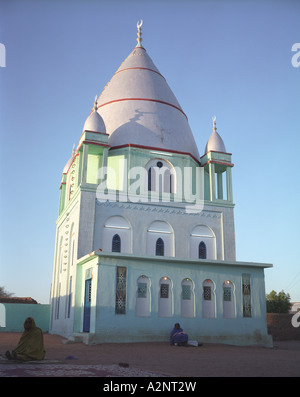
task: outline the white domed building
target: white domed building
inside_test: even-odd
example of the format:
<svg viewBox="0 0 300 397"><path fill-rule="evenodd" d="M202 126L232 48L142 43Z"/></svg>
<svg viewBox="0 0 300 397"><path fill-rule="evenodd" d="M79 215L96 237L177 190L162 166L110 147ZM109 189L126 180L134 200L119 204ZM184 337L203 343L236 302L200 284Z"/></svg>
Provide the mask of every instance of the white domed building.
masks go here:
<svg viewBox="0 0 300 397"><path fill-rule="evenodd" d="M222 138L217 132L215 118L213 122L213 131L205 147L204 154L200 156L187 117L167 83L141 44L141 28L138 24L138 44L124 61L101 93L85 123L78 144L63 170L57 228L51 300L50 332L81 339L88 343L154 341L167 341L174 323L179 322L192 340L240 344L272 344L271 337L267 334L264 279L264 269L273 265L259 263L237 262L235 252L234 209L231 172L233 165Z"/></svg>

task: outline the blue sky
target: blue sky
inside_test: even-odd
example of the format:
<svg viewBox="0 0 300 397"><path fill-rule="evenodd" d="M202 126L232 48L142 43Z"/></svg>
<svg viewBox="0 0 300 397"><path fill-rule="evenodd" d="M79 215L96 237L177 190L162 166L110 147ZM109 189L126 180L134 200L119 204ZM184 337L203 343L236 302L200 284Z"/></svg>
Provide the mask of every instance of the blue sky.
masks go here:
<svg viewBox="0 0 300 397"><path fill-rule="evenodd" d="M136 22L143 18L143 44L155 64L166 79L187 116L201 155L212 130L212 116L217 115L217 128L235 165L233 172L237 260L273 263L275 268L265 270L266 292L283 290L291 295L292 301L300 301L299 211L300 195L299 158L300 148L299 91L300 69L292 66L292 44L300 42L299 18L300 1L194 1L190 0L134 1L26 1L2 1L0 3L0 41L6 47L6 67L0 68L1 189L0 194L0 285L17 296L30 296L42 303L48 303L52 275L55 235L55 224L58 212L60 179L63 168L71 154L73 143L77 143L96 94L99 95L114 73L136 44Z"/></svg>

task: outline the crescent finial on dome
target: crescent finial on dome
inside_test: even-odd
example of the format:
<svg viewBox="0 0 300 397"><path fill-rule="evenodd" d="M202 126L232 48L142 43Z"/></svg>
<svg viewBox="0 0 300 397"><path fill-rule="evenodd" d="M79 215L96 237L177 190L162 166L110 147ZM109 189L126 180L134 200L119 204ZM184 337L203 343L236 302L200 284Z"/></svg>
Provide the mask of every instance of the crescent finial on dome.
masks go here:
<svg viewBox="0 0 300 397"><path fill-rule="evenodd" d="M143 23L143 22L142 18L140 22L139 20L137 23L137 30L138 28L137 37L137 47L142 47L141 42L142 42L142 38L141 27Z"/></svg>

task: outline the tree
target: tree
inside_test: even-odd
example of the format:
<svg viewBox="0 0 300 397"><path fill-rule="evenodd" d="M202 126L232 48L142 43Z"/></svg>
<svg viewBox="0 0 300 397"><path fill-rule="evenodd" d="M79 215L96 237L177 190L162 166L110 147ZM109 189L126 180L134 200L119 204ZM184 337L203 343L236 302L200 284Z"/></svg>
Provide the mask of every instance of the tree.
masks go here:
<svg viewBox="0 0 300 397"><path fill-rule="evenodd" d="M283 290L277 294L277 292L273 290L268 294L266 295L266 299L267 313L288 313L291 307L290 299L290 295L288 293L286 294Z"/></svg>
<svg viewBox="0 0 300 397"><path fill-rule="evenodd" d="M10 297L15 294L11 293L10 293L5 290L5 287L0 286L0 297Z"/></svg>

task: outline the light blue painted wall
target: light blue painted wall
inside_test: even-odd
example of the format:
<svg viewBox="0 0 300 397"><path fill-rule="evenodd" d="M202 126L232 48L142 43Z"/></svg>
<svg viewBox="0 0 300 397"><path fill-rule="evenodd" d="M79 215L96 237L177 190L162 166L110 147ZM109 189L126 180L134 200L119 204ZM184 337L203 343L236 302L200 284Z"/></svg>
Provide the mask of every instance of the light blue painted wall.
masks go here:
<svg viewBox="0 0 300 397"><path fill-rule="evenodd" d="M180 260L175 258L159 257L143 257L110 253L99 252L87 257L77 266L75 307L73 307L74 318L54 320L51 332L71 337L72 333L63 332L63 323L70 322L74 324L74 333L82 332L84 299L84 282L87 272L92 276L92 292L90 333L88 337L89 343L136 342L143 341L168 341L170 332L175 322L179 322L188 334L190 339L202 342L224 343L240 345L259 344L272 347L272 339L267 333L265 296L264 277L264 266L260 264L202 260ZM135 314L137 287L137 280L142 274L150 278L151 308L149 317L139 317ZM159 280L166 275L171 280L173 287L173 308L171 317L159 317L158 313L159 289ZM126 314L115 314L116 282L116 266L127 266ZM193 281L195 298L195 318L186 318L181 316L181 284L184 278L189 278ZM215 307L216 317L211 319L203 318L202 307L203 280L210 279L215 283L216 303ZM236 316L232 319L223 318L223 282L230 279L234 286ZM251 277L251 290L252 318L243 318L242 291L242 273L248 273Z"/></svg>
<svg viewBox="0 0 300 397"><path fill-rule="evenodd" d="M138 259L134 260L127 258L101 257L98 272L98 277L93 278L92 288L97 289L97 295L94 302L95 322L92 327L95 331L94 342L127 342L150 341L166 341L175 322L179 322L192 340L218 342L234 344L261 344L268 345L272 343L267 334L264 280L264 269L258 267L228 266L205 264L199 264L160 260L156 256L155 261ZM146 275L151 281L151 317L136 317L135 312L137 280L140 275ZM165 276L169 277L173 284L173 310L172 317L158 317L159 282L160 278ZM115 314L116 265L127 266L127 291L126 314ZM195 318L181 318L181 281L187 277L193 280L195 287ZM216 318L208 319L202 317L202 284L204 280L210 278L216 285ZM223 319L223 284L228 279L235 285L236 319ZM252 301L252 318L243 318L241 273L251 273Z"/></svg>
<svg viewBox="0 0 300 397"><path fill-rule="evenodd" d="M3 303L1 314L3 313L3 305L5 309L5 327L0 326L0 332L24 332L24 322L27 317L33 317L37 326L42 329L43 332L49 332L50 304L25 304L7 303Z"/></svg>

